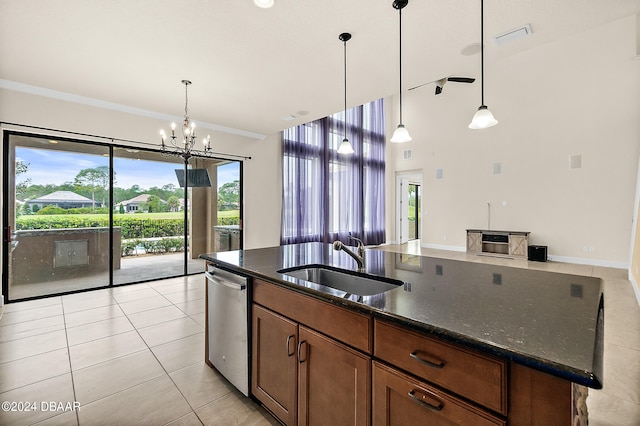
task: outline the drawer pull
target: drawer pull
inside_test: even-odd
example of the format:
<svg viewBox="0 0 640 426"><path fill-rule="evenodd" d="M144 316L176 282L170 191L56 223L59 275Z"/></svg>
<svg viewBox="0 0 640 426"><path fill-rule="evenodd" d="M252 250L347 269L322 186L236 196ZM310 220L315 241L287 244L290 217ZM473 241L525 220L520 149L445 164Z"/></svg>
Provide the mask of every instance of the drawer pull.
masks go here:
<svg viewBox="0 0 640 426"><path fill-rule="evenodd" d="M408 395L413 401L426 408L433 411L440 411L444 408L444 403L440 401L438 401L438 405L436 406L431 404L427 402L422 399L415 396L416 390L411 390L408 394Z"/></svg>
<svg viewBox="0 0 640 426"><path fill-rule="evenodd" d="M294 335L291 335L287 337L286 344L286 348L287 356L290 357L294 355L295 353L295 348L293 352L291 352L289 351L290 347L290 343L291 339L295 337Z"/></svg>
<svg viewBox="0 0 640 426"><path fill-rule="evenodd" d="M410 352L410 357L419 362L426 365L431 367L440 369L444 367L445 363L444 361L440 361L434 362L427 360L418 356L416 351L415 351L411 353Z"/></svg>
<svg viewBox="0 0 640 426"><path fill-rule="evenodd" d="M302 359L301 354L301 348L303 344L306 344L306 340L304 340L299 342L297 350L297 355L299 364L305 363L306 359Z"/></svg>

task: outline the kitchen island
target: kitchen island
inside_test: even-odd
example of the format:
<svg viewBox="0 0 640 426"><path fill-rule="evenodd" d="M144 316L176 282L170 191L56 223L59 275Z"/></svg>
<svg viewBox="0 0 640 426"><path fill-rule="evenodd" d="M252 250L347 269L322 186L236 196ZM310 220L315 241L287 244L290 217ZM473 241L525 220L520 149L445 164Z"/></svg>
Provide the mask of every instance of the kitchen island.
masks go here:
<svg viewBox="0 0 640 426"><path fill-rule="evenodd" d="M358 374L372 376L358 395L372 400L373 424L387 424L379 418L389 418L392 390L386 389L387 400L376 391L376 383L392 388L389 372L426 391L420 399L431 411L440 412L448 397L453 400L447 404L473 411L491 424L542 424L550 419L558 420L557 411L571 411L573 383L594 388L602 388L603 308L602 281L596 278L370 250L366 250L366 274L399 280L403 284L384 293L365 296L345 292L277 272L310 264L355 270L355 262L346 253L334 251L330 244L309 243L260 249L207 254L200 256L217 267L254 278L252 300L255 312L268 311L310 333L331 337L332 341L369 360ZM393 348L418 342L421 356L430 364L425 371L416 370L392 353ZM297 334L284 335L287 358L296 358L294 340L298 340L298 365L303 369L305 348ZM354 315L359 322L350 323L346 316L343 328L325 328L331 318L339 319L342 312ZM455 362L439 360L453 353L463 355L459 371L448 379L444 371L455 369ZM286 409L292 424L301 414L308 415L308 408ZM257 357L256 322L253 318L253 364ZM308 315L316 311L333 312L319 320ZM571 424L572 414L567 412L557 424ZM273 396L262 397L252 393L269 408L266 400ZM288 312L291 304L306 307ZM258 369L255 365L251 376L255 381ZM465 377L466 369L473 373L474 378ZM362 342L352 339L356 334L363 338ZM370 324L361 330L356 324ZM547 408L549 415L539 414ZM365 416L364 425L372 420ZM473 381L486 373L487 377ZM557 410L549 407L560 404Z"/></svg>

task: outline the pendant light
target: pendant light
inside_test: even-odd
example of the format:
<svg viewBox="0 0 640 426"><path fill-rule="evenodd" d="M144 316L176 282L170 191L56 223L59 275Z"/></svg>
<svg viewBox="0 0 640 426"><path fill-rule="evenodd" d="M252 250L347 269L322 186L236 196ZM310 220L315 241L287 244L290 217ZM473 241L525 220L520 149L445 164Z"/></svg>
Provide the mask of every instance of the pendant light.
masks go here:
<svg viewBox="0 0 640 426"><path fill-rule="evenodd" d="M484 129L494 126L499 123L484 103L484 17L483 6L484 0L481 0L481 105L478 110L474 115L471 122L468 127L471 129Z"/></svg>
<svg viewBox="0 0 640 426"><path fill-rule="evenodd" d="M402 143L411 141L412 139L402 122L402 9L407 6L409 0L394 0L392 6L399 11L399 79L400 85L399 83L400 118L400 122L393 134L389 142L396 143Z"/></svg>
<svg viewBox="0 0 640 426"><path fill-rule="evenodd" d="M340 155L341 154L349 155L354 153L354 150L352 146L347 137L347 65L346 44L352 37L350 33L341 33L339 36L339 40L343 41L344 47L344 138L339 147L337 151Z"/></svg>

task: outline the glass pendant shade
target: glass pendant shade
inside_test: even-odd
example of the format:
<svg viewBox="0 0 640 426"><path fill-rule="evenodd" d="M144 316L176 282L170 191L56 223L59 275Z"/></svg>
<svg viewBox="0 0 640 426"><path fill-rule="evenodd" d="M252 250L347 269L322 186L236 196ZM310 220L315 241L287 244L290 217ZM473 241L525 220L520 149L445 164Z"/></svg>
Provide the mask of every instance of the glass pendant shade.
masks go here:
<svg viewBox="0 0 640 426"><path fill-rule="evenodd" d="M337 151L340 154L353 154L354 150L351 144L347 138L344 138Z"/></svg>
<svg viewBox="0 0 640 426"><path fill-rule="evenodd" d="M412 139L408 131L403 124L399 124L395 131L394 132L391 139L390 138L390 142L395 143L403 143L411 141Z"/></svg>
<svg viewBox="0 0 640 426"><path fill-rule="evenodd" d="M499 123L494 117L490 110L484 105L482 105L474 115L471 122L468 127L470 129L484 129L494 126Z"/></svg>

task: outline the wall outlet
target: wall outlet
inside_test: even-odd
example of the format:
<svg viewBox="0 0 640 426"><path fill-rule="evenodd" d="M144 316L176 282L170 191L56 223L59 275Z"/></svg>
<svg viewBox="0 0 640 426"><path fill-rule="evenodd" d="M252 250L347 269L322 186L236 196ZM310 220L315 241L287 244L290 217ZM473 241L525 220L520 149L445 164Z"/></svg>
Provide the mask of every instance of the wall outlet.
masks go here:
<svg viewBox="0 0 640 426"><path fill-rule="evenodd" d="M588 252L594 252L594 246L589 246L588 248Z"/></svg>
<svg viewBox="0 0 640 426"><path fill-rule="evenodd" d="M588 252L588 246L583 246L582 249L583 252Z"/></svg>
<svg viewBox="0 0 640 426"><path fill-rule="evenodd" d="M443 237L443 240L447 241L445 240L447 240L447 236L445 234Z"/></svg>

